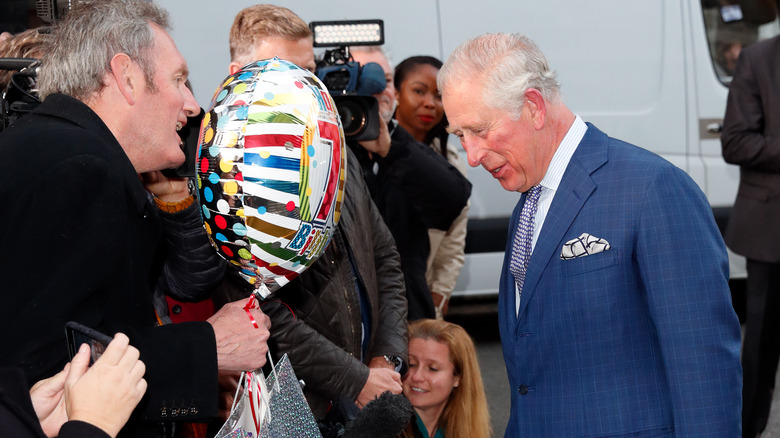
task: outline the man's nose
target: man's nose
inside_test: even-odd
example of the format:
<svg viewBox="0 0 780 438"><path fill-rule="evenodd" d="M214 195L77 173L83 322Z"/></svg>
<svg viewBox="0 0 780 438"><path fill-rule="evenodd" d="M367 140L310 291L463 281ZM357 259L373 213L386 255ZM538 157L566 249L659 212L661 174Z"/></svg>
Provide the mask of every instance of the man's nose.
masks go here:
<svg viewBox="0 0 780 438"><path fill-rule="evenodd" d="M200 113L200 108L192 93L189 88L185 87L185 99L183 109L187 116L188 117L194 117Z"/></svg>
<svg viewBox="0 0 780 438"><path fill-rule="evenodd" d="M479 166L485 154L484 149L480 146L479 142L472 137L470 138L464 135L464 136L461 140L462 145L467 154L467 159L468 163L471 167L475 167Z"/></svg>

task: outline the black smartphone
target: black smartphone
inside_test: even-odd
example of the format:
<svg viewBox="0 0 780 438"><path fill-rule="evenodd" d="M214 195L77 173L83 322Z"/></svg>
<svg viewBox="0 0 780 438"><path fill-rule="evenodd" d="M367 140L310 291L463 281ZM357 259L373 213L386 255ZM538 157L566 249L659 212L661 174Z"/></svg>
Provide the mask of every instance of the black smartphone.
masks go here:
<svg viewBox="0 0 780 438"><path fill-rule="evenodd" d="M90 366L102 355L112 338L105 334L76 322L71 321L66 323L65 327L70 359L72 360L81 345L85 343L89 345L91 351Z"/></svg>
<svg viewBox="0 0 780 438"><path fill-rule="evenodd" d="M178 133L182 141L182 149L185 155L185 160L180 167L173 169L166 169L162 170L163 175L169 178L195 177L195 163L202 120L205 114L205 110L201 109L199 114L192 117L188 117L186 124Z"/></svg>

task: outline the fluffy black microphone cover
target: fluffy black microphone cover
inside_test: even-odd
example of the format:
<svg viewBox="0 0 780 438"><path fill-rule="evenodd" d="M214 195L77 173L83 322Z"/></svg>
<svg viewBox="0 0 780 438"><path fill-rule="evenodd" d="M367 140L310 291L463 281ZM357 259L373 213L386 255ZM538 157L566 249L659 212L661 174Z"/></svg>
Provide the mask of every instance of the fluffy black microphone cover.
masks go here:
<svg viewBox="0 0 780 438"><path fill-rule="evenodd" d="M388 391L382 394L377 398L367 404L357 415L354 419L347 423L342 438L350 438L370 437L375 438L396 438L406 427L412 417L413 407L403 394L393 394Z"/></svg>

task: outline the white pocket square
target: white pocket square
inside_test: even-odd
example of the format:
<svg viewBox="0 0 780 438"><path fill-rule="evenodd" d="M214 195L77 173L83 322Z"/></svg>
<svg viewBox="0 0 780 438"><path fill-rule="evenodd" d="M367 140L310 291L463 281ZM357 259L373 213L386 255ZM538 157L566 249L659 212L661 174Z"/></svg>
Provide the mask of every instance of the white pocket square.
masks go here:
<svg viewBox="0 0 780 438"><path fill-rule="evenodd" d="M567 242L563 245L560 257L562 260L566 260L598 253L611 249L610 244L604 239L593 236L587 233L583 233L578 237Z"/></svg>

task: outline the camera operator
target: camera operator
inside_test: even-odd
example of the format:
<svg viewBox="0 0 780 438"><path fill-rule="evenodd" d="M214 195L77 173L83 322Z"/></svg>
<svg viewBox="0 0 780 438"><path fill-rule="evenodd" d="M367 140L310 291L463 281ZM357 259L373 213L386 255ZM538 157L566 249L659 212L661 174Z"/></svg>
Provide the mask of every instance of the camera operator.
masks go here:
<svg viewBox="0 0 780 438"><path fill-rule="evenodd" d="M409 309L408 316L409 321L436 317L433 298L426 279L428 260L431 249L428 229L447 231L467 204L471 193L471 184L459 170L453 166L442 156L426 145L417 141L391 117L395 109L395 89L393 85L393 71L386 57L379 48L353 50L352 56L357 62L377 62L384 70L387 81L386 89L375 95L379 103L379 112L383 119L377 139L350 144L361 165L363 173L374 200L394 238L402 261Z"/></svg>
<svg viewBox="0 0 780 438"><path fill-rule="evenodd" d="M348 170L340 219L333 238L323 255L304 272L282 288L277 295L262 304L262 309L270 318L274 327L269 340L269 347L274 355L288 354L297 377L305 382L304 393L315 417L322 421L334 402L351 404L354 400L361 407L385 391L401 394L401 379L407 358L406 303L403 277L393 238L372 201L354 157L348 153ZM276 56L312 70L314 65L313 39L310 27L289 9L272 5L255 5L241 11L236 17L230 32L231 62L229 72L233 73L250 62ZM246 295L244 280L235 281L230 271L218 295L232 299Z"/></svg>

